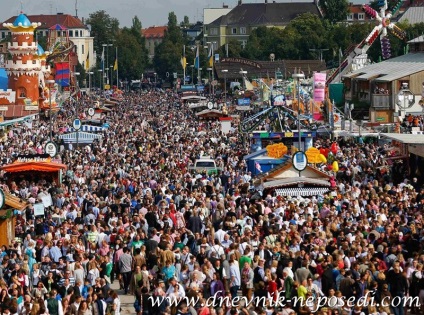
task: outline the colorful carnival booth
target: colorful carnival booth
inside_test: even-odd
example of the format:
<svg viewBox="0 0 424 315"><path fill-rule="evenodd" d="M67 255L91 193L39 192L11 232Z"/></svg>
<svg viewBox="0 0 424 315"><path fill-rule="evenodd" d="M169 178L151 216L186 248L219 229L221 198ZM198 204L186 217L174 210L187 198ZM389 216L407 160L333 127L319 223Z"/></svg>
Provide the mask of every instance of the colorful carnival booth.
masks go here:
<svg viewBox="0 0 424 315"><path fill-rule="evenodd" d="M8 182L13 181L19 182L19 181L24 179L37 182L44 179L47 181L60 183L62 178L62 174L67 170L67 166L57 162L48 155L21 155L12 163L0 168L4 172Z"/></svg>

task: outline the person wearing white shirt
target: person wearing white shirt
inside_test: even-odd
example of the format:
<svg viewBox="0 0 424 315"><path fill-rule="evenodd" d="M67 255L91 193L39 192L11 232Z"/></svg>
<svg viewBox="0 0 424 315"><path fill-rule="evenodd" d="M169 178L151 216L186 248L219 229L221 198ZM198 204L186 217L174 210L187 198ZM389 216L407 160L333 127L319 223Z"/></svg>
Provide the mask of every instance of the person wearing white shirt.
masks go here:
<svg viewBox="0 0 424 315"><path fill-rule="evenodd" d="M174 277L169 280L169 283L170 285L166 293L167 296L171 298L175 298L177 299L186 297L185 296L185 291L182 285L178 284L177 280Z"/></svg>
<svg viewBox="0 0 424 315"><path fill-rule="evenodd" d="M212 245L211 247L208 254L208 257L211 257L211 255L214 251L216 254L215 258L216 257L220 257L225 254L225 252L223 248L220 244L220 242L216 239L213 241L214 243L213 247Z"/></svg>
<svg viewBox="0 0 424 315"><path fill-rule="evenodd" d="M239 290L241 283L241 279L240 270L238 262L234 259L234 254L231 258L230 263L230 290L233 300L237 295L237 291Z"/></svg>
<svg viewBox="0 0 424 315"><path fill-rule="evenodd" d="M221 223L219 227L219 228L215 233L215 239L216 239L220 242L218 243L222 243L224 239L227 234L222 228L223 227Z"/></svg>
<svg viewBox="0 0 424 315"><path fill-rule="evenodd" d="M221 243L221 244L224 249L228 249L233 242L230 239L230 237L227 233L224 237L224 239Z"/></svg>

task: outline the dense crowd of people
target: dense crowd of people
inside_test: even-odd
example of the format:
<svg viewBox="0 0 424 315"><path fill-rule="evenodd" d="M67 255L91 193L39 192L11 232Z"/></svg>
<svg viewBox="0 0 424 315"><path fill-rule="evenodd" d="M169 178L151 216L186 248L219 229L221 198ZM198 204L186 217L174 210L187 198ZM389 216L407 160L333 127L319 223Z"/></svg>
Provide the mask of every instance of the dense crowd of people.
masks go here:
<svg viewBox="0 0 424 315"><path fill-rule="evenodd" d="M391 162L393 148L386 144L341 139L334 155L340 165L331 191L322 196L282 197L271 191L258 191L259 184L248 170L243 157L250 149L235 132L222 135L219 122L197 119L175 93L153 90L143 93L129 93L103 117L110 127L102 132L103 137L94 143L69 150L63 143L56 158L69 167L60 184L38 174L25 178L10 179L8 174L2 174L1 187L29 204L16 218L16 239L1 248L0 283L0 308L2 314L99 315L121 315L120 293L134 295L134 311L139 315L223 315L287 315L291 314L350 315L404 314L407 310L421 315L424 310L423 243L424 239L423 220L424 191L419 173L408 178L407 162ZM11 162L20 154L42 154L49 135L48 122L39 121L11 129L0 146L3 165ZM59 143L57 137L77 114L75 106L68 103L54 119L53 138ZM196 159L206 155L214 159L221 170L216 173L190 170ZM34 216L34 204L45 201L47 197L52 199L43 216ZM331 148L330 139L317 139L314 145L319 148ZM90 101L87 96L79 103L79 115L89 107ZM403 297L418 298L406 306ZM110 287L119 282L119 291ZM323 171L330 171L324 164Z"/></svg>

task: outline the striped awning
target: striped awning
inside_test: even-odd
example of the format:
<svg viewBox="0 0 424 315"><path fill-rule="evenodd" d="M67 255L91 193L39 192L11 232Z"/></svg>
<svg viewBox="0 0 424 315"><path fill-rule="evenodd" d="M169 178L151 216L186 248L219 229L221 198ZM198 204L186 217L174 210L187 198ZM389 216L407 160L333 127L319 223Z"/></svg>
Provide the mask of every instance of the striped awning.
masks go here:
<svg viewBox="0 0 424 315"><path fill-rule="evenodd" d="M102 138L102 135L85 132L79 132L78 135L78 142L81 143L87 144L91 144L94 140ZM77 132L71 132L73 133L64 134L59 136L60 140L61 138L66 143L76 143L77 136Z"/></svg>
<svg viewBox="0 0 424 315"><path fill-rule="evenodd" d="M101 126L83 125L82 124L80 131L85 132L101 132L105 130L107 129ZM67 129L70 133L71 132L77 131L74 128L70 127Z"/></svg>
<svg viewBox="0 0 424 315"><path fill-rule="evenodd" d="M288 188L276 189L275 191L278 197L279 196L302 196L300 197L313 196L322 195L328 192L330 188L324 187L314 187L312 188Z"/></svg>

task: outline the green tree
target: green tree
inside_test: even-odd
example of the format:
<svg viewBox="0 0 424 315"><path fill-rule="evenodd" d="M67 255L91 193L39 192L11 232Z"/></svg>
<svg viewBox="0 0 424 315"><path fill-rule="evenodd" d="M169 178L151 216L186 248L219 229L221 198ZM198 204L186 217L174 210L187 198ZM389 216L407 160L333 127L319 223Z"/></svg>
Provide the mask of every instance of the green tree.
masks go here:
<svg viewBox="0 0 424 315"><path fill-rule="evenodd" d="M103 44L113 43L112 42L117 39L115 38L119 31L119 22L116 18L112 18L106 11L102 10L90 14L88 19L86 23L91 26L91 36L94 37L94 50L97 54L98 63L100 64L100 60L103 49Z"/></svg>
<svg viewBox="0 0 424 315"><path fill-rule="evenodd" d="M327 42L328 30L331 26L329 24L321 19L317 15L310 13L304 13L292 20L286 28L286 32L293 32L294 39L297 39L293 44L295 49L299 52L297 59L303 60L312 59L317 59L318 56L309 49L322 49L327 48Z"/></svg>
<svg viewBox="0 0 424 315"><path fill-rule="evenodd" d="M184 18L182 22L180 24L181 27L184 28L188 28L190 25L189 17L188 16L184 16Z"/></svg>
<svg viewBox="0 0 424 315"><path fill-rule="evenodd" d="M166 73L167 72L171 73L175 72L182 71L181 60L183 51L183 47L186 43L183 38L181 30L177 23L177 18L174 12L170 12L168 16L168 20L167 29L164 36L163 41L156 47L155 51L155 55L153 61L154 67L159 76L160 77L164 78Z"/></svg>
<svg viewBox="0 0 424 315"><path fill-rule="evenodd" d="M141 33L134 34L134 30L125 27L119 32L119 36L117 36L115 43L119 50L118 51L119 56L118 61L118 66L119 76L122 78L127 78L128 80L135 79L140 79L143 73L147 66L147 51L144 45L144 40L140 41Z"/></svg>
<svg viewBox="0 0 424 315"><path fill-rule="evenodd" d="M319 0L319 5L323 11L324 13L324 18L333 24L339 22L346 20L346 18L349 12L349 4L348 0Z"/></svg>
<svg viewBox="0 0 424 315"><path fill-rule="evenodd" d="M240 44L237 40L233 39L230 39L227 44L228 46L228 56L237 58L242 56L242 50L243 50ZM226 45L224 45L219 48L217 53L221 54L220 55L220 56L225 57L227 53L226 48L227 50Z"/></svg>

